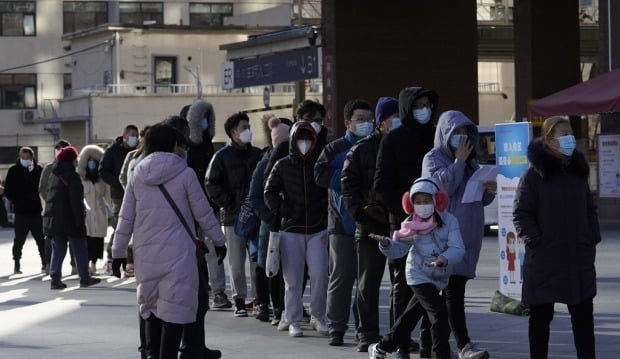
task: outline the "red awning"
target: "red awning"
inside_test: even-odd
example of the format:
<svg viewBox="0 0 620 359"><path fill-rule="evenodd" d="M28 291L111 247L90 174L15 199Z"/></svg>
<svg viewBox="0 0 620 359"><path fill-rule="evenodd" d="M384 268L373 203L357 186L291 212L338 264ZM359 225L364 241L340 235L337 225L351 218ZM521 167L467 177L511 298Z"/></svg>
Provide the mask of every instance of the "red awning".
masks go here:
<svg viewBox="0 0 620 359"><path fill-rule="evenodd" d="M592 79L573 86L543 98L531 103L529 107L532 116L575 115L583 115L620 112L620 68L610 72L602 74Z"/></svg>

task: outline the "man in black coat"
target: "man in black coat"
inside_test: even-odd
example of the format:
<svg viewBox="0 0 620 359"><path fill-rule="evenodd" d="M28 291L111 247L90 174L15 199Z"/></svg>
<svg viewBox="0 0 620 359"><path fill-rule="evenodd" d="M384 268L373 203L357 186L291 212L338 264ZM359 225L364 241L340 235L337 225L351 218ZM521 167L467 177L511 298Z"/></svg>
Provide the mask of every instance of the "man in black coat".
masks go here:
<svg viewBox="0 0 620 359"><path fill-rule="evenodd" d="M42 167L37 164L33 150L29 147L22 147L19 152L19 157L15 164L9 168L5 181L5 196L13 203L15 215L14 231L15 235L12 250L14 262L14 274L21 274L20 262L22 255L22 250L29 231L34 238L40 255L42 266L42 271L45 272L45 248L41 214L42 208L38 190L39 181L41 176Z"/></svg>
<svg viewBox="0 0 620 359"><path fill-rule="evenodd" d="M88 268L88 254L87 249L84 198L84 189L80 178L76 171L75 162L79 153L74 146L67 146L58 151L52 173L49 179L45 210L43 219L45 234L52 238L52 255L50 272L51 280L51 289L63 289L67 287L61 280L61 271L62 263L66 254L68 241L73 250L76 264L80 278L80 287L87 287L99 283L100 279L91 277Z"/></svg>
<svg viewBox="0 0 620 359"><path fill-rule="evenodd" d="M99 174L103 181L110 186L110 192L112 203L112 225L115 230L118 219L118 215L121 207L124 194L124 190L120 182L119 178L126 155L138 146L139 138L139 129L134 125L127 125L124 130L122 136L117 137L111 146L105 150L99 169ZM112 255L111 250L115 233L113 233L107 247L108 261L106 265L106 272L111 272L111 267Z"/></svg>
<svg viewBox="0 0 620 359"><path fill-rule="evenodd" d="M234 316L239 317L248 316L245 307L245 299L247 295L247 287L245 270L246 252L246 239L234 232L234 225L242 204L248 194L252 174L261 156L261 150L251 145L252 134L247 114L237 112L226 120L224 126L226 133L232 141L215 153L207 170L206 177L206 190L209 197L220 209L220 219L228 245L228 259L235 309ZM255 272L255 267L251 267L251 274Z"/></svg>
<svg viewBox="0 0 620 359"><path fill-rule="evenodd" d="M432 119L437 111L438 96L435 91L421 87L409 87L402 90L399 95L399 115L402 125L385 135L381 143L377 158L377 167L375 175L375 191L379 198L389 210L391 229L396 230L400 228L400 224L407 216L401 207L401 196L408 191L414 180L421 176L423 158L427 152L433 148L435 129ZM400 316L404 310L411 297L412 293L406 282L406 275L405 271L406 257L390 261L391 278L393 285L391 315L391 322ZM423 335L424 344L430 345L430 333Z"/></svg>
<svg viewBox="0 0 620 359"><path fill-rule="evenodd" d="M356 223L355 240L357 263L357 305L359 320L357 331L359 340L357 349L361 352L366 352L369 345L380 340L379 323L379 297L380 287L385 267L386 258L379 250L375 240L369 239L368 234L373 233L385 236L390 235L387 209L382 204L378 202L374 190L374 176L376 168L376 159L382 137L393 127L392 123L396 125L400 123L398 117L398 102L395 98L387 97L381 97L376 106L375 115L376 127L371 135L361 140L351 148L347 155L342 172L341 183L343 199L349 214L354 218Z"/></svg>

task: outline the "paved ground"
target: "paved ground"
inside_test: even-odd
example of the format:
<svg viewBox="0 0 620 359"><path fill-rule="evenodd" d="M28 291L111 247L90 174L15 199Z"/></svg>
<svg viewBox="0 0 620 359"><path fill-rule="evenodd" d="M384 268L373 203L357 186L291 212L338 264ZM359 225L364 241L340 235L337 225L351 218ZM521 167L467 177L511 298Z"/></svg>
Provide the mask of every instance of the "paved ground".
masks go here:
<svg viewBox="0 0 620 359"><path fill-rule="evenodd" d="M0 229L0 358L137 358L138 335L135 284L133 280L105 277L104 283L96 288L78 289L77 276L64 278L69 287L62 291L50 291L49 278L39 274L40 267L33 239L28 239L25 249L22 275L12 275L11 247L13 234L11 229ZM243 359L250 358L366 358L367 354L355 353L352 330L347 333L345 346L340 348L328 347L326 338L318 336L307 327L303 338L289 338L286 332L279 332L269 325L251 318L234 318L230 311L213 311L208 313L206 329L208 345L222 350L225 358ZM467 293L467 312L470 335L480 346L489 350L492 358L528 358L527 329L527 318L494 313L488 311L490 299L498 284L497 271L497 239L486 236L476 279L469 283ZM620 262L617 257L620 252L620 225L605 225L604 239L598 248L597 266L598 272L598 295L595 300L596 341L598 358L620 358ZM575 358L570 322L565 305L557 305L550 343L550 358ZM386 275L382 292L382 332L387 329L387 302L389 286ZM67 263L64 272L70 271Z"/></svg>

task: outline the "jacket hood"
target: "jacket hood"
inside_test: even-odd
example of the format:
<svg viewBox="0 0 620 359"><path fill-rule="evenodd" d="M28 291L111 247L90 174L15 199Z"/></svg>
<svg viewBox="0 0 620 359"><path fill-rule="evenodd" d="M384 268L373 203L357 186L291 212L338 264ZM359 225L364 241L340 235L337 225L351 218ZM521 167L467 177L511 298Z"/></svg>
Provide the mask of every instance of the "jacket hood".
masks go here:
<svg viewBox="0 0 620 359"><path fill-rule="evenodd" d="M567 167L563 164L562 160L552 155L546 150L542 140L539 138L531 142L528 148L527 158L535 171L543 178L547 178L564 172L564 171L572 173L581 178L588 178L589 174L589 166L583 154L575 149Z"/></svg>
<svg viewBox="0 0 620 359"><path fill-rule="evenodd" d="M134 170L133 181L138 180L148 185L155 186L166 183L177 176L184 171L187 167L186 161L175 153L165 152L156 152L148 155L137 164Z"/></svg>
<svg viewBox="0 0 620 359"><path fill-rule="evenodd" d="M421 87L409 87L404 89L400 92L398 100L399 108L399 116L403 125L408 126L432 126L434 116L438 106L438 96L435 91ZM432 106L431 111L431 120L427 124L423 125L416 121L413 117L413 105L416 99L417 99L423 96L427 96Z"/></svg>
<svg viewBox="0 0 620 359"><path fill-rule="evenodd" d="M455 130L463 127L467 127L468 135L470 141L475 147L478 142L479 133L478 135L477 126L467 117L461 111L446 111L440 115L434 139L434 148L438 148L450 158L454 158L453 152L449 144L449 140Z"/></svg>
<svg viewBox="0 0 620 359"><path fill-rule="evenodd" d="M311 156L314 152L317 145L318 140L316 132L308 121L297 121L292 125L289 135L289 152L292 157L299 158L307 158ZM311 137L312 143L310 148L308 152L303 156L296 145L297 140L300 136L301 133L309 133Z"/></svg>
<svg viewBox="0 0 620 359"><path fill-rule="evenodd" d="M86 169L88 160L92 159L100 163L104 153L104 150L100 147L96 145L87 145L81 150L79 154L78 159L77 172L83 180L86 175Z"/></svg>
<svg viewBox="0 0 620 359"><path fill-rule="evenodd" d="M203 132L200 127L200 123L203 118L207 118L208 123L207 132L210 137L213 138L215 134L215 122L216 120L214 110L212 104L203 100L198 100L190 106L187 114L187 118L190 130L190 140L198 145L204 141Z"/></svg>

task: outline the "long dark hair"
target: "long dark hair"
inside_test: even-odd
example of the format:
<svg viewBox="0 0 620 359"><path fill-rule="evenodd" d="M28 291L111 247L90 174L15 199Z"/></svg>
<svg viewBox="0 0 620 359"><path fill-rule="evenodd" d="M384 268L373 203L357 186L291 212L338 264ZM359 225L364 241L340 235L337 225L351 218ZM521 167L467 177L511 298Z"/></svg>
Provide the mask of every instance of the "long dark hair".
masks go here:
<svg viewBox="0 0 620 359"><path fill-rule="evenodd" d="M159 123L152 126L147 133L143 145L143 154L147 156L152 153L157 152L174 152L176 146L178 145L187 146L188 144L183 134L170 125Z"/></svg>
<svg viewBox="0 0 620 359"><path fill-rule="evenodd" d="M95 169L91 170L87 164L86 169L85 178L90 181L94 183L98 182L100 178L98 169L99 165L99 161L94 161L97 162L97 166ZM94 159L90 158L89 161Z"/></svg>

